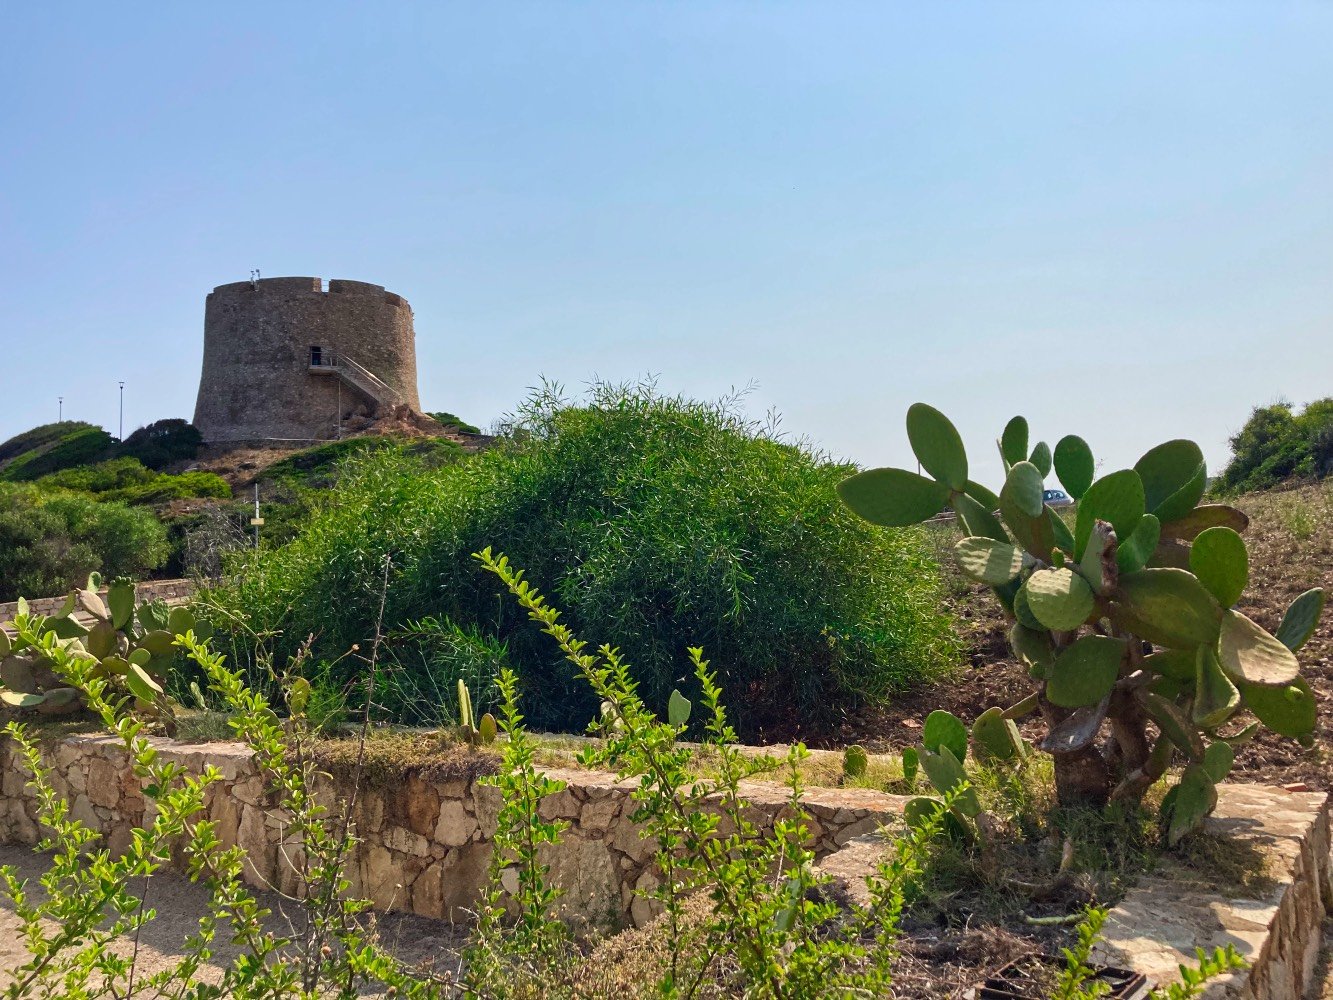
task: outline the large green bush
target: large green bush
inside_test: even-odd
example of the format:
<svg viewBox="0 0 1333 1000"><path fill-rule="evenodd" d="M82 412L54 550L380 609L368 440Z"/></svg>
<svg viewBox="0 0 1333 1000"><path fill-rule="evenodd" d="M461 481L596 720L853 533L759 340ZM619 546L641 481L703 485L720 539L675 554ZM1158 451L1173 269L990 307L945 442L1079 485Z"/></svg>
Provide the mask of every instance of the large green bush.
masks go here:
<svg viewBox="0 0 1333 1000"><path fill-rule="evenodd" d="M763 435L727 406L660 397L650 390L597 386L582 406L538 395L516 420L517 442L433 471L395 457L368 460L352 474L296 540L256 562L219 598L266 628L280 628L288 650L313 633L317 654L332 657L374 633L383 553L391 553L394 569L386 601L386 628L432 616L502 641L525 683L525 710L537 726L578 730L596 710L586 689L498 596L469 556L489 544L506 552L564 607L572 625L590 638L618 641L637 667L645 698L659 707L688 673L687 646L704 645L746 730L809 731L859 703L882 702L898 689L945 671L956 655L950 624L940 613L937 569L915 533L887 531L868 525L839 504L834 487L851 469Z"/></svg>
<svg viewBox="0 0 1333 1000"><path fill-rule="evenodd" d="M160 470L174 462L194 460L202 444L202 435L192 424L182 418L169 418L153 422L132 432L118 448L118 455L136 458L149 469Z"/></svg>
<svg viewBox="0 0 1333 1000"><path fill-rule="evenodd" d="M1286 480L1328 476L1333 473L1333 396L1308 403L1298 414L1289 403L1281 402L1265 407L1256 407L1242 429L1230 439L1232 458L1213 486L1219 493L1230 494L1270 488Z"/></svg>
<svg viewBox="0 0 1333 1000"><path fill-rule="evenodd" d="M114 503L102 503L78 493L65 491L43 492L30 485L0 484L0 600L10 601L20 596L46 596L64 593L96 569L109 578L120 575L143 575L161 565L169 554L165 530L151 512Z"/></svg>

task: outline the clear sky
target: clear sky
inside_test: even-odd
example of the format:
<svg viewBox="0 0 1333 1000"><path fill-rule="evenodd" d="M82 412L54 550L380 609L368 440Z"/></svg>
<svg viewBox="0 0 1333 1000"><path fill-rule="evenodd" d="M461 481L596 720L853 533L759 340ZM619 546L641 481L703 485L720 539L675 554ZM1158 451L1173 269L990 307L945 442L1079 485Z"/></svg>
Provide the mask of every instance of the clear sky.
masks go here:
<svg viewBox="0 0 1333 1000"><path fill-rule="evenodd" d="M1082 433L1111 471L1165 437L1196 437L1216 468L1253 404L1333 394L1333 3L988 3L100 4L6 3L0 35L0 439L64 413L116 429L116 380L126 381L125 428L194 410L205 293L250 271L373 280L405 296L415 309L422 402L487 425L544 375L570 383L658 374L665 388L707 398L755 379L751 411L781 410L786 430L867 465L909 463L902 414L918 398L952 414L974 454L974 470L995 484L994 438L1009 415L1023 411L1041 436Z"/></svg>

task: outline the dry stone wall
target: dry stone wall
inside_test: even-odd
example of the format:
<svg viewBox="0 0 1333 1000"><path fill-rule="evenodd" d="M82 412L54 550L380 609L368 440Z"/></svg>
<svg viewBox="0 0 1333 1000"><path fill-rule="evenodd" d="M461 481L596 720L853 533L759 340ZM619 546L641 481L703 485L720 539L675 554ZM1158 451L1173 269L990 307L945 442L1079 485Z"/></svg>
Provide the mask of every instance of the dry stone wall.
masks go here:
<svg viewBox="0 0 1333 1000"><path fill-rule="evenodd" d="M359 838L348 874L354 889L378 908L458 921L469 919L486 882L499 803L498 790L469 779L429 780L410 774L388 786L364 787L358 796L355 819ZM642 925L655 914L651 903L634 892L651 886L656 876L653 841L644 840L633 820L632 784L600 772L549 769L550 776L567 782L567 788L541 802L541 815L570 822L560 844L542 848L554 883L564 889L564 916L572 925ZM224 845L239 844L246 852L245 878L254 886L300 895L298 848L287 835L287 822L268 794L250 753L238 744L191 745L155 739L160 754L197 774L210 764L224 777L210 788L206 809ZM44 752L58 790L69 798L73 815L104 835L112 851L123 851L149 807L118 743L107 737L70 737L47 747ZM865 790L814 789L807 798L812 844L818 857L828 856L858 836L873 832L900 812L904 798ZM36 801L26 786L28 773L8 740L0 754L0 842L37 843ZM755 781L744 788L754 822L767 827L788 808L785 788ZM339 811L351 792L349 783L329 779L314 790L321 802Z"/></svg>

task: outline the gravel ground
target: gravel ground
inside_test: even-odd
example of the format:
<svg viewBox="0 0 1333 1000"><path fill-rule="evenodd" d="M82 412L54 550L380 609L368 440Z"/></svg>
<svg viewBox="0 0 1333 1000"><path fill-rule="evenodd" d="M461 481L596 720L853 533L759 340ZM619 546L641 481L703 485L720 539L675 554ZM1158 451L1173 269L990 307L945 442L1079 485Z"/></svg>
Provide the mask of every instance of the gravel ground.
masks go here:
<svg viewBox="0 0 1333 1000"><path fill-rule="evenodd" d="M180 958L182 942L197 930L199 918L207 911L207 890L174 873L166 872L153 876L148 904L157 911L157 917L142 929L136 966L146 975L170 966ZM463 935L449 924L404 914L379 915L376 923L381 943L406 963L432 968L442 973L456 969ZM30 958L19 932L19 925L8 897L0 899L0 991L13 983L13 970ZM30 879L29 892L36 896L37 880L47 866L45 857L24 846L4 846L0 848L0 864L16 867L21 878ZM200 981L215 982L237 953L219 932L215 953L198 977ZM275 934L289 933L290 922L283 912L292 913L295 907L274 894L261 894L259 902L273 912L267 923ZM118 951L128 956L133 950L132 941L124 941Z"/></svg>

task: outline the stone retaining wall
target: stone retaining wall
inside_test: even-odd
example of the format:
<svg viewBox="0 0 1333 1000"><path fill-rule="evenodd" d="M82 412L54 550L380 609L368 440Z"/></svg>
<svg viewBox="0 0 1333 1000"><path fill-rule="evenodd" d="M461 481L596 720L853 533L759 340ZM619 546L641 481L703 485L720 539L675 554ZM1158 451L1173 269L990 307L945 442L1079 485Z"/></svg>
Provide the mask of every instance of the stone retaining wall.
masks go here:
<svg viewBox="0 0 1333 1000"><path fill-rule="evenodd" d="M189 579L143 581L136 584L136 597L139 602L161 599L171 604L182 603L193 596L195 589L195 582ZM57 613L63 606L68 595L63 594L55 597L32 599L27 601L31 614L50 615ZM17 602L0 603L0 622L11 621L17 612ZM99 593L105 597L106 591L104 587Z"/></svg>
<svg viewBox="0 0 1333 1000"><path fill-rule="evenodd" d="M467 919L485 883L499 803L498 790L466 779L432 781L409 775L392 787L362 789L355 817L360 839L349 870L353 891L371 900L375 907L453 920ZM553 882L564 889L565 916L573 924L643 925L654 914L649 902L633 893L655 879L654 842L642 839L631 815L630 786L607 773L549 769L548 775L568 782L566 789L542 801L541 815L570 821L559 847L543 849ZM154 739L164 759L176 760L195 774L212 764L224 775L210 790L206 808L224 845L239 844L246 850L246 879L255 886L299 894L292 844L285 842L285 818L273 807L249 752L237 743L190 745ZM72 737L50 745L45 754L58 790L69 797L73 816L105 834L111 850L124 850L133 827L143 822L146 801L118 743L107 737ZM806 798L814 849L819 857L827 856L858 836L872 832L901 811L903 797L863 790L812 789ZM0 753L0 842L34 843L40 839L24 764L7 741ZM744 788L756 823L768 826L788 806L785 787L755 781ZM322 802L337 810L350 792L348 783L326 782L314 790Z"/></svg>

